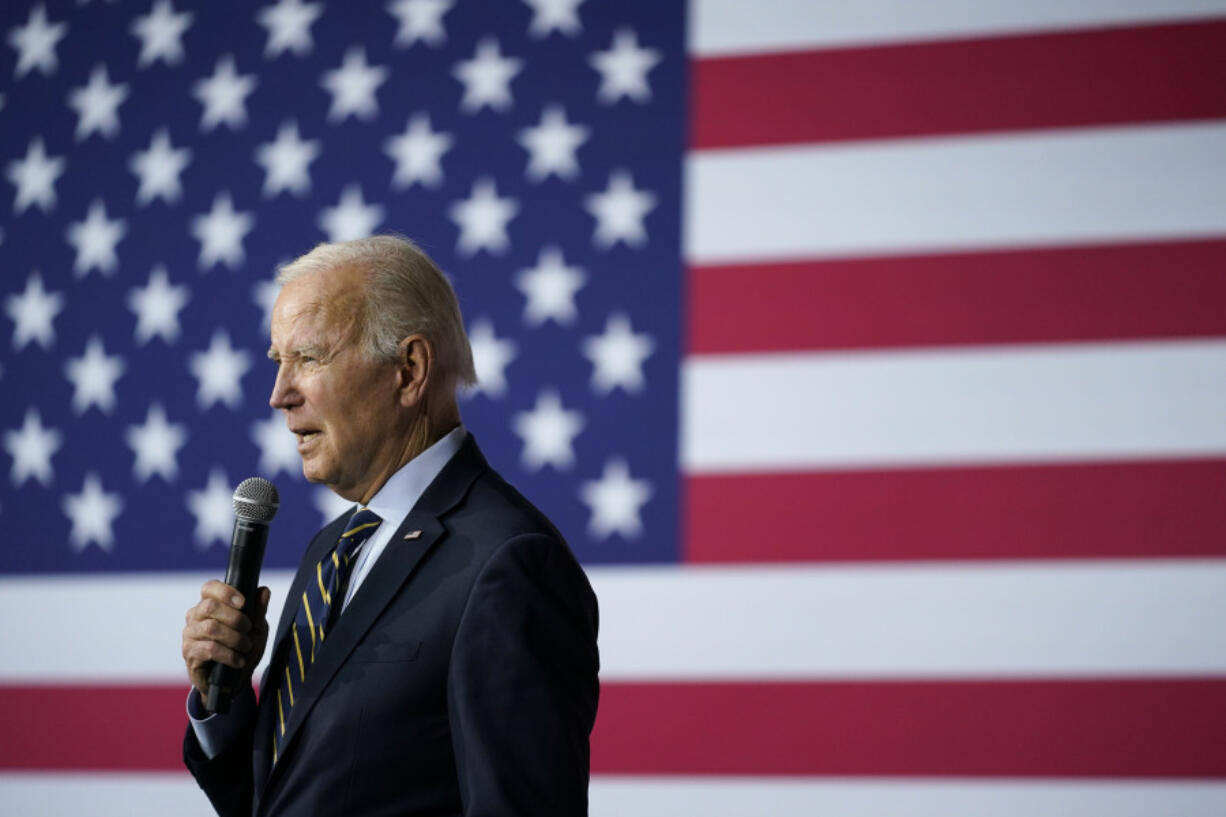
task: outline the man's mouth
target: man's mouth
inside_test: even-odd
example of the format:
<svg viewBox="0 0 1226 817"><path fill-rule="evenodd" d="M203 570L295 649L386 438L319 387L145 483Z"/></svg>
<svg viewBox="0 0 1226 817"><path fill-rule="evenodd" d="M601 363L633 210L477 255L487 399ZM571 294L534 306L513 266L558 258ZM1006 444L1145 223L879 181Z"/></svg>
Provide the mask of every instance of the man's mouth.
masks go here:
<svg viewBox="0 0 1226 817"><path fill-rule="evenodd" d="M307 443L314 439L320 432L316 430L300 429L291 429L297 438L299 446Z"/></svg>

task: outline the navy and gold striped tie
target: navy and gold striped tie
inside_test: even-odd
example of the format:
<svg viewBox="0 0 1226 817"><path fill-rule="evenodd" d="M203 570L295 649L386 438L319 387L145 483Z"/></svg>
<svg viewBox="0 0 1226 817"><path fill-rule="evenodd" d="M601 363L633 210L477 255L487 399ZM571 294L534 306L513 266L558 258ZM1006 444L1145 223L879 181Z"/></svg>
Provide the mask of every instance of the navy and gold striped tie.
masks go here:
<svg viewBox="0 0 1226 817"><path fill-rule="evenodd" d="M277 691L277 721L274 726L273 763L279 757L287 723L295 701L295 691L299 689L340 612L357 549L376 531L382 519L364 506L354 513L336 545L316 566L314 581L308 580L293 624L282 681Z"/></svg>

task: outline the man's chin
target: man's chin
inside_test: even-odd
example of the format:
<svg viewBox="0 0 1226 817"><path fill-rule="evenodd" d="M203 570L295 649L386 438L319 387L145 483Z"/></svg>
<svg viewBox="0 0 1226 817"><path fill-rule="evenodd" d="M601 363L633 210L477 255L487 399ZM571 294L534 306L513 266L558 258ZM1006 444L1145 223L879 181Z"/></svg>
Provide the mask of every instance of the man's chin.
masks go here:
<svg viewBox="0 0 1226 817"><path fill-rule="evenodd" d="M327 480L327 474L313 464L311 457L304 457L302 463L302 472L305 479L309 482L315 484L326 484Z"/></svg>

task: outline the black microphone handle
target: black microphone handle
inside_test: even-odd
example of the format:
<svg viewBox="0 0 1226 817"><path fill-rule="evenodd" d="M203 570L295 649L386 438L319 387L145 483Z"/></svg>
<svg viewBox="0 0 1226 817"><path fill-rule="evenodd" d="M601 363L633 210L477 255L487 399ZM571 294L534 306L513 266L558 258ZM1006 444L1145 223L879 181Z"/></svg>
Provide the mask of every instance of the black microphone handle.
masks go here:
<svg viewBox="0 0 1226 817"><path fill-rule="evenodd" d="M259 575L268 535L268 524L236 518L233 532L225 583L239 591L244 597L243 612L253 620L259 609L258 589ZM204 706L211 712L227 713L240 677L247 675L242 671L214 661L209 672L209 687Z"/></svg>

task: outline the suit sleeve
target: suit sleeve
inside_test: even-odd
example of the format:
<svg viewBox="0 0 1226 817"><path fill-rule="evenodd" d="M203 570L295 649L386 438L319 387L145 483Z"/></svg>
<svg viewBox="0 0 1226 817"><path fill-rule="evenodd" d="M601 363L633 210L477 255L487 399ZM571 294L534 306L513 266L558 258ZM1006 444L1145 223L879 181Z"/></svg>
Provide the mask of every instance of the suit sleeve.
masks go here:
<svg viewBox="0 0 1226 817"><path fill-rule="evenodd" d="M207 796L220 817L251 817L254 796L252 751L256 706L254 693L249 689L233 702L234 717L244 717L244 724L235 737L223 751L211 759L207 757L190 722L187 728L183 744L183 756L185 764Z"/></svg>
<svg viewBox="0 0 1226 817"><path fill-rule="evenodd" d="M597 601L581 568L565 544L547 535L533 534L510 539L495 552L476 579L457 631L449 667L448 703L461 797L466 817L502 815L586 815L590 758L589 737L596 716L598 692Z"/></svg>

